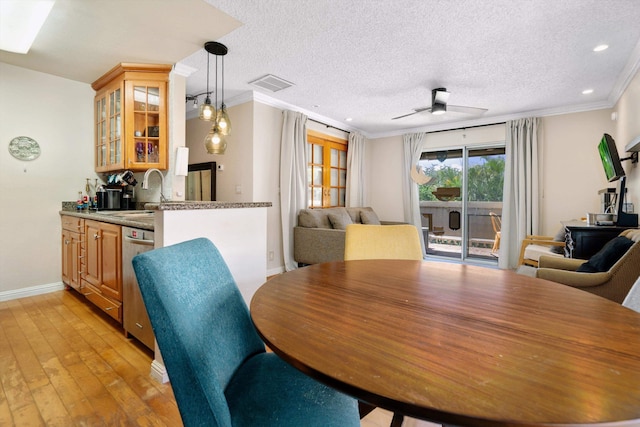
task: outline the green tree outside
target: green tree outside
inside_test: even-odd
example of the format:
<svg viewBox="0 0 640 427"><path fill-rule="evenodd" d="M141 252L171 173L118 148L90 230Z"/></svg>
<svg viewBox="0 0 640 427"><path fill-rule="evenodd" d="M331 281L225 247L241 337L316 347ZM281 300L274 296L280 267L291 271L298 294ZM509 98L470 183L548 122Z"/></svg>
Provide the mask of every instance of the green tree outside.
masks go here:
<svg viewBox="0 0 640 427"><path fill-rule="evenodd" d="M470 167L468 171L469 184L468 189L469 201L475 201L500 202L503 201L504 167L505 163L504 156L483 156L481 161L475 165ZM439 187L462 187L462 172L460 169L446 165L439 165L438 169L434 165L430 165L425 168L425 175L435 177L429 184L419 186L419 197L421 201L435 201L438 199L432 194Z"/></svg>

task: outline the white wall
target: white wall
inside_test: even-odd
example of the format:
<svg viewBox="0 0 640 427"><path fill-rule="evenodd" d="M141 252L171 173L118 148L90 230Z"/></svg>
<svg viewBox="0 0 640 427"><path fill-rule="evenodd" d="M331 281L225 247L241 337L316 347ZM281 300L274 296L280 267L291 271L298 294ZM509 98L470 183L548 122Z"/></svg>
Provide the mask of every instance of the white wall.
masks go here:
<svg viewBox="0 0 640 427"><path fill-rule="evenodd" d="M542 119L542 145L541 164L542 186L541 215L542 220L541 229L544 235L555 235L561 226L560 221L584 218L588 212L600 212L598 190L613 186L607 183L598 152L597 147L604 133L609 133L615 138L615 123L610 119L611 109L547 117Z"/></svg>
<svg viewBox="0 0 640 427"><path fill-rule="evenodd" d="M284 263L280 211L280 188L279 179L281 134L283 115L280 109L255 102L254 107L254 164L253 169L254 201L267 201L273 204L267 211L267 274L272 275L285 271L282 267Z"/></svg>
<svg viewBox="0 0 640 427"><path fill-rule="evenodd" d="M224 165L224 170L216 173L216 197L217 201L240 202L253 201L253 137L253 103L246 103L228 108L229 117L232 124L232 132L227 137L227 149L224 155L214 155L207 153L203 142L213 123L203 121L197 118L187 120L186 129L186 145L189 149L189 164L215 161L219 165Z"/></svg>
<svg viewBox="0 0 640 427"><path fill-rule="evenodd" d="M0 292L61 283L61 232L60 219L61 201L76 201L78 191L84 191L86 178L98 178L94 171L93 90L89 85L5 64L0 62L0 140L2 144L0 151L0 234L2 241L0 248ZM40 157L32 161L21 161L12 157L8 150L8 144L15 136L27 136L36 140L42 149Z"/></svg>
<svg viewBox="0 0 640 427"><path fill-rule="evenodd" d="M404 221L402 190L402 165L403 159L402 136L389 137L369 140L366 147L367 171L369 182L367 187L369 203L382 221Z"/></svg>

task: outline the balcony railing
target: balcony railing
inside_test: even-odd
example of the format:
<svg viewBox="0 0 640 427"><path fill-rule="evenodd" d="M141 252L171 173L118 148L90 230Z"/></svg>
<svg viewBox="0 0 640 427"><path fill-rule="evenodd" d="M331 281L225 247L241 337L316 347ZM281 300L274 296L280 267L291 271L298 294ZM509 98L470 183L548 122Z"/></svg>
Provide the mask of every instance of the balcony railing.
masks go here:
<svg viewBox="0 0 640 427"><path fill-rule="evenodd" d="M435 255L460 258L462 251L462 228L454 229L450 228L450 212L455 211L462 213L462 201L424 201L420 203L423 231L425 235L425 244L427 244L427 253ZM490 212L502 216L502 202L467 202L468 252L467 256L484 259L493 260L497 259L497 252L492 251L496 234L492 225Z"/></svg>

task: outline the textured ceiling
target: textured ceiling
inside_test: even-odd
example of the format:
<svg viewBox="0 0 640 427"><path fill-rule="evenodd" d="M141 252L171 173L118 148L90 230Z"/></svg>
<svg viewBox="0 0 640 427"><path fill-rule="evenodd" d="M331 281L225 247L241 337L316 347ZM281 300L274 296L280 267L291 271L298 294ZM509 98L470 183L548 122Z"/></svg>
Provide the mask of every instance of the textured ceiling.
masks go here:
<svg viewBox="0 0 640 427"><path fill-rule="evenodd" d="M230 48L225 60L225 98L229 106L246 99L254 90L260 100L299 110L336 127L359 130L369 137L468 126L534 114L539 115L611 107L640 66L640 0L242 0L58 0L28 55L0 52L2 62L89 83L120 62L178 63L198 69L187 80L187 94L201 93L206 89L206 53L202 47L207 40L219 40ZM398 120L390 119L430 105L431 89L445 86L450 92L449 104L489 109L479 118L450 112L440 117L425 112ZM294 83L293 87L271 94L248 83L269 73ZM600 42L611 47L597 54L591 50ZM595 90L590 96L580 94L586 88Z"/></svg>
<svg viewBox="0 0 640 427"><path fill-rule="evenodd" d="M230 101L255 88L247 83L266 74L273 74L295 84L290 88L274 93L258 89L269 96L342 128L362 130L368 136L398 134L413 130L430 130L485 123L530 114L546 114L611 107L640 64L640 0L455 0L338 1L333 0L204 0L245 24L217 40L228 46L229 52L225 59L225 99ZM438 117L424 112L397 121L391 118L431 104L431 88L446 87L451 93L449 104L486 108L487 112L479 117L450 113ZM198 69L187 81L187 93L197 93L205 91L206 55L202 49L180 62ZM591 50L602 42L610 48L597 54ZM590 96L580 93L588 88L595 90Z"/></svg>

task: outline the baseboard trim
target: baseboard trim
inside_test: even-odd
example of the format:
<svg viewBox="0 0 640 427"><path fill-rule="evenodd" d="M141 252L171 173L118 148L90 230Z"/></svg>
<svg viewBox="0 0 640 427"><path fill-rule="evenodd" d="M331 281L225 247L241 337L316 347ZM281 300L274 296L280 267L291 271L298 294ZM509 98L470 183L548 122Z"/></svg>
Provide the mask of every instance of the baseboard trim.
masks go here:
<svg viewBox="0 0 640 427"><path fill-rule="evenodd" d="M278 275L285 272L284 267L276 267L278 268L271 269L267 271L267 277L272 277L270 276Z"/></svg>
<svg viewBox="0 0 640 427"><path fill-rule="evenodd" d="M158 361L154 359L151 365L150 374L151 378L158 382L163 384L169 382L168 374L166 368L163 364Z"/></svg>
<svg viewBox="0 0 640 427"><path fill-rule="evenodd" d="M24 288L0 292L0 301L7 301L15 299L24 298L44 294L62 290L66 287L62 282L53 283L40 285Z"/></svg>

